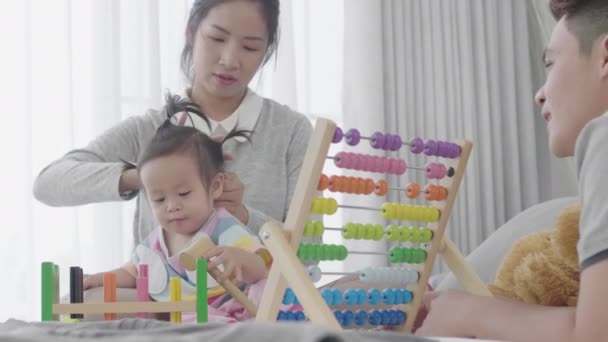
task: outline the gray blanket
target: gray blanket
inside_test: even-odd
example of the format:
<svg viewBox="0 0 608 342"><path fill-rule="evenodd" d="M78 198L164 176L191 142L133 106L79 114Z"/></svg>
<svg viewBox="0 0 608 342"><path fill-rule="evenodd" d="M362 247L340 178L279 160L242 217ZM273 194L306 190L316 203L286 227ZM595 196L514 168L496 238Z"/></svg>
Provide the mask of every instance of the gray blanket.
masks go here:
<svg viewBox="0 0 608 342"><path fill-rule="evenodd" d="M9 320L4 323L0 323L0 342L31 342L35 341L56 342L67 342L71 341L86 342L112 341L117 342L149 342L160 341L193 342L197 341L212 342L224 341L237 342L270 341L277 342L281 341L296 342L339 342L343 341L364 342L376 341L385 342L432 341L396 332L374 331L351 331L335 332L324 326L307 323L260 323L248 322L233 324L210 323L204 324L175 324L154 320L132 319L124 319L115 321L68 323L53 322L33 323L15 320Z"/></svg>

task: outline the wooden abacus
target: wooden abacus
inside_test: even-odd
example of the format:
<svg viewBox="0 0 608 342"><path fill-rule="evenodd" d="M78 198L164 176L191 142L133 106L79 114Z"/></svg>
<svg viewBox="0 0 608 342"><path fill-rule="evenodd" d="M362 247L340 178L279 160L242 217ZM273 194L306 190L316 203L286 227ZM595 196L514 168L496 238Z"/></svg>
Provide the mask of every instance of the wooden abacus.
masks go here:
<svg viewBox="0 0 608 342"><path fill-rule="evenodd" d="M399 136L377 133L370 137L361 137L357 130L350 130L345 134L331 120L317 119L284 226L274 221L265 224L258 234L273 256L274 261L268 277L267 284L256 318L261 321L273 321L279 319L309 320L338 329L352 324L363 325L397 325L400 331L411 331L437 254L441 254L449 267L469 292L481 295L491 295L487 288L468 264L456 247L444 234L450 213L460 185L472 147L472 142L461 140L452 143L416 138L404 144ZM398 284L396 290L386 289L383 294L354 290L350 293L349 302L374 304L380 299L397 309L393 310L359 311L355 314L344 311L332 311L329 306L343 301L342 294L325 288L323 296L313 283L320 275L320 269L313 267L305 270L299 257L316 259L343 259L349 254L344 246L313 245L301 244L303 236L320 236L323 230L322 222L309 222L309 214L333 214L338 208L371 209L356 206L340 205L332 198L315 198L317 192L327 189L355 193L384 195L389 188L387 182L349 177L325 177L322 172L330 144L340 142L344 137L349 145L356 145L361 138L371 140L372 147L389 151L397 151L404 145L409 145L412 152L449 158L447 167L439 163L429 163L424 169L429 178L440 179L439 183L425 187L425 198L435 201L432 206L425 207L385 202L382 208L373 209L382 212L383 219L430 222L427 227L412 233L413 229L391 225L385 229L372 225L353 225L342 228L344 238L356 238L358 234L375 239L385 237L393 241L399 241L403 236L416 234L416 241L430 243L430 249L395 247L388 253L389 260L408 263L410 267L406 269L387 268L379 270L369 269L360 273L360 280L402 281L407 284ZM341 152L333 157L336 166L350 169L386 173L403 174L408 167L402 159ZM279 312L280 303L291 304L296 297L305 312ZM420 187L412 184L406 188L407 197L411 198L420 193ZM386 299L399 298L397 302ZM288 283L291 288L286 291ZM390 274L392 278L382 274Z"/></svg>

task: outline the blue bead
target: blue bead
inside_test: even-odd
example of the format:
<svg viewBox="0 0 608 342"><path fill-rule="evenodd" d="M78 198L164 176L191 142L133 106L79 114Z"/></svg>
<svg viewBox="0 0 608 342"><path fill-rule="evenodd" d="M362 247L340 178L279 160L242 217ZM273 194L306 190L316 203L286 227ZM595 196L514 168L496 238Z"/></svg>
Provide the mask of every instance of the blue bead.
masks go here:
<svg viewBox="0 0 608 342"><path fill-rule="evenodd" d="M377 289L370 289L368 292L368 301L370 305L375 305L379 304L380 300L382 296L379 290Z"/></svg>
<svg viewBox="0 0 608 342"><path fill-rule="evenodd" d="M365 325L368 321L368 314L366 311L362 310L358 310L355 314L355 324L359 326Z"/></svg>
<svg viewBox="0 0 608 342"><path fill-rule="evenodd" d="M409 304L412 300L413 296L411 291L404 289L401 291L403 296L402 300L403 304Z"/></svg>
<svg viewBox="0 0 608 342"><path fill-rule="evenodd" d="M321 290L321 295L324 299L328 306L333 306L333 294L332 289L328 288L324 288L326 289Z"/></svg>
<svg viewBox="0 0 608 342"><path fill-rule="evenodd" d="M397 325L398 320L398 316L396 310L388 310L389 314L389 325Z"/></svg>
<svg viewBox="0 0 608 342"><path fill-rule="evenodd" d="M358 289L356 290L357 296L357 304L359 305L363 305L366 303L367 299L367 292L363 289Z"/></svg>
<svg viewBox="0 0 608 342"><path fill-rule="evenodd" d="M293 292L291 288L287 288L284 294L283 299L283 304L287 305L292 304L293 304L295 298L295 294Z"/></svg>
<svg viewBox="0 0 608 342"><path fill-rule="evenodd" d="M352 289L347 289L344 294L344 301L346 305L353 305L357 304L357 295L356 290Z"/></svg>
<svg viewBox="0 0 608 342"><path fill-rule="evenodd" d="M341 311L337 310L335 310L334 313L334 315L337 321L340 325L343 325L343 315Z"/></svg>
<svg viewBox="0 0 608 342"><path fill-rule="evenodd" d="M354 315L352 311L350 310L343 310L343 326L345 326L347 327L353 324L354 320Z"/></svg>
<svg viewBox="0 0 608 342"><path fill-rule="evenodd" d="M383 303L386 305L393 305L395 302L395 295L393 290L391 289L384 289L383 292Z"/></svg>
<svg viewBox="0 0 608 342"><path fill-rule="evenodd" d="M287 318L287 316L286 311L282 311L281 309L278 314L278 318L276 318L280 321L288 319Z"/></svg>
<svg viewBox="0 0 608 342"><path fill-rule="evenodd" d="M407 316L405 312L400 310L397 310L397 319L398 317L397 325L401 325L404 324Z"/></svg>
<svg viewBox="0 0 608 342"><path fill-rule="evenodd" d="M404 296L403 291L400 289L393 289L394 297L394 304L398 305L401 304L402 304Z"/></svg>
<svg viewBox="0 0 608 342"><path fill-rule="evenodd" d="M381 313L381 320L380 325L389 325L390 323L390 317L389 310L382 310Z"/></svg>
<svg viewBox="0 0 608 342"><path fill-rule="evenodd" d="M295 314L295 320L298 321L304 321L306 319L305 315L303 311L297 311Z"/></svg>
<svg viewBox="0 0 608 342"><path fill-rule="evenodd" d="M287 311L286 314L286 320L291 321L295 320L295 314L291 311Z"/></svg>
<svg viewBox="0 0 608 342"><path fill-rule="evenodd" d="M379 310L373 310L369 312L369 324L372 325L379 325L381 322L382 316Z"/></svg>
<svg viewBox="0 0 608 342"><path fill-rule="evenodd" d="M338 289L333 289L333 305L335 305L336 306L341 304L342 302L342 291Z"/></svg>

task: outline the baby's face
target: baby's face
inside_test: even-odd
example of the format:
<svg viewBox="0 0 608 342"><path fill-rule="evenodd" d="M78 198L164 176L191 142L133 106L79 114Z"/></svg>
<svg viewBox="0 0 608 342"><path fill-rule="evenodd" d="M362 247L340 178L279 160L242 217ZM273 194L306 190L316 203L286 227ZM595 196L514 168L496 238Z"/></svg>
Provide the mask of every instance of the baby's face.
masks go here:
<svg viewBox="0 0 608 342"><path fill-rule="evenodd" d="M214 198L221 194L221 185L213 183L210 190L203 185L196 163L190 156L178 154L158 158L147 162L140 171L141 180L148 197L151 207L158 221L165 230L184 235L194 235L207 220L212 211Z"/></svg>

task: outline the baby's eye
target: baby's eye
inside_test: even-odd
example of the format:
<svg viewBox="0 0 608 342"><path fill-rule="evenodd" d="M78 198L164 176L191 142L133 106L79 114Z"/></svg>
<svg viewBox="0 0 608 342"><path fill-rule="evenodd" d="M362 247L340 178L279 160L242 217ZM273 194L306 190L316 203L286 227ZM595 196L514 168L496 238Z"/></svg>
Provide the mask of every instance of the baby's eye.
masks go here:
<svg viewBox="0 0 608 342"><path fill-rule="evenodd" d="M178 194L182 197L184 197L188 196L191 192L192 191L188 191L186 192L182 192Z"/></svg>
<svg viewBox="0 0 608 342"><path fill-rule="evenodd" d="M224 42L224 39L222 38L217 37L209 36L210 39L216 42Z"/></svg>
<svg viewBox="0 0 608 342"><path fill-rule="evenodd" d="M163 197L159 198L157 198L153 199L153 202L157 203L161 203L166 199Z"/></svg>
<svg viewBox="0 0 608 342"><path fill-rule="evenodd" d="M244 45L244 49L250 52L254 52L259 51L259 49L251 47L245 46Z"/></svg>

